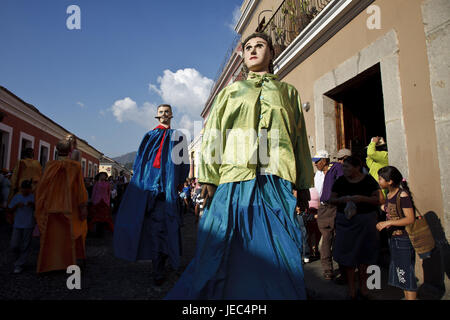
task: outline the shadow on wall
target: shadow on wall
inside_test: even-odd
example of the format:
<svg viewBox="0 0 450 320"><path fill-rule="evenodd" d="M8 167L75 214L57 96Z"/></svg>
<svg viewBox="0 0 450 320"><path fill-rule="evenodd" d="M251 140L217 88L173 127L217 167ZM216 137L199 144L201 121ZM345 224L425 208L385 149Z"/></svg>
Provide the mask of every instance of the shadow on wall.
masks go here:
<svg viewBox="0 0 450 320"><path fill-rule="evenodd" d="M422 261L422 264L424 276L424 282L420 287L418 293L418 297L423 300L428 300L441 299L445 292L445 286L444 281L445 273L449 279L450 277L450 246L448 242L440 220L434 211L429 211L424 216L430 228L434 238L436 246L432 253L431 257Z"/></svg>

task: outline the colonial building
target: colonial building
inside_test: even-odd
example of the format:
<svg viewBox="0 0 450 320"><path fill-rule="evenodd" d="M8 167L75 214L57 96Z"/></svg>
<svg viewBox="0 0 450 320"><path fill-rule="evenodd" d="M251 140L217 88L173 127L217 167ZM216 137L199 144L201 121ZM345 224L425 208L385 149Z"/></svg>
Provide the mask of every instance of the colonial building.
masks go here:
<svg viewBox="0 0 450 320"><path fill-rule="evenodd" d="M450 239L450 150L446 144L449 139L450 69L448 54L450 46L450 2L446 0L308 0L244 0L241 9L241 16L235 30L244 38L257 30L269 33L276 47L275 72L281 80L294 85L301 95L311 150L325 149L334 154L342 147L351 148L353 152L362 155L372 136L384 136L388 144L389 163L398 168L408 180L418 208L423 212L431 210L438 214L446 234Z"/></svg>
<svg viewBox="0 0 450 320"><path fill-rule="evenodd" d="M235 29L241 36L241 41L256 31L267 33L271 38L275 48L274 68L279 80L294 85L300 93L312 155L318 149L327 149L333 156L342 147L350 148L354 154L365 157L365 148L373 136L383 136L388 144L389 164L398 167L411 186L416 206L423 212L434 211L438 216L447 238L450 239L450 151L448 147L450 120L450 66L448 58L450 47L450 0L244 0L241 9L241 15ZM213 91L202 113L203 118L207 117L211 104L221 87L220 83L227 84L233 79L228 75L237 73L242 65L242 59L232 55L227 65L223 68L221 81L216 82L217 90Z"/></svg>
<svg viewBox="0 0 450 320"><path fill-rule="evenodd" d="M56 159L57 152L56 147L57 142L67 136L70 132L40 112L37 108L21 99L4 87L0 86L0 111L6 115L0 125L0 168L12 170L20 158L22 151L26 148L30 147L34 149L34 155L35 159L39 160L43 168L48 161ZM82 170L85 177L93 177L98 173L99 167L99 159L103 154L84 140L77 137L77 146L81 153L81 160Z"/></svg>
<svg viewBox="0 0 450 320"><path fill-rule="evenodd" d="M113 177L114 179L118 177L122 173L124 174L123 175L127 177L127 181L130 181L132 176L132 172L116 161L106 156L102 156L100 159L100 167L99 172L106 172L108 175L108 177Z"/></svg>

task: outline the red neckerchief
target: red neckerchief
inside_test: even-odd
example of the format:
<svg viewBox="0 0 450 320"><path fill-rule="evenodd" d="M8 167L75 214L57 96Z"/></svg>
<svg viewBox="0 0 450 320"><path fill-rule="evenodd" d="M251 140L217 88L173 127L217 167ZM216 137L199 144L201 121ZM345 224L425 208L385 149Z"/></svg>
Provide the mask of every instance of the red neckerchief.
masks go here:
<svg viewBox="0 0 450 320"><path fill-rule="evenodd" d="M165 136L168 128L169 130L170 128L171 127L167 128L160 124L156 127L153 129L163 129L164 131L163 137L160 144L159 148L153 163L153 167L158 168L160 168L161 164L161 157L162 149L164 141Z"/></svg>

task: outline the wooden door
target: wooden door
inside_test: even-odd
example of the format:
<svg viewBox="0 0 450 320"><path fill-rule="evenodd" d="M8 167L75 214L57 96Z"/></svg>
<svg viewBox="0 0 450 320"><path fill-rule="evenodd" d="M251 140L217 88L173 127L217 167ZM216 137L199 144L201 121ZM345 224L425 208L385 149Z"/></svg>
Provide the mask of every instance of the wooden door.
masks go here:
<svg viewBox="0 0 450 320"><path fill-rule="evenodd" d="M367 139L366 127L362 123L358 117L351 111L351 108L345 106L344 103L335 101L335 106L336 127L337 145L337 150L344 148L350 149L354 155L359 155L357 156L363 157L365 152L364 153L365 142Z"/></svg>
<svg viewBox="0 0 450 320"><path fill-rule="evenodd" d="M336 125L337 145L337 150L339 150L343 148L346 148L345 137L344 115L343 104L343 103L336 102L335 100L335 105Z"/></svg>

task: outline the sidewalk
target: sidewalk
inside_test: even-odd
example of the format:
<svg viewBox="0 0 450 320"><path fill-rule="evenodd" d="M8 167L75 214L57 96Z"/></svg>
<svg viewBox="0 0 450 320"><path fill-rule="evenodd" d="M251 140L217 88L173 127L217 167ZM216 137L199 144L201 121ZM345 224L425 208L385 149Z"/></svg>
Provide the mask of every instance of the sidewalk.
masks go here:
<svg viewBox="0 0 450 320"><path fill-rule="evenodd" d="M322 268L319 260L303 265L304 269L306 287L309 298L313 300L343 300L347 299L347 285L339 285L334 282L334 280L324 280L322 273ZM401 300L404 296L402 290L388 285L387 283L388 277L388 270L382 267L381 272L381 290L371 290L369 294L369 300ZM446 276L445 281L446 292L441 300L450 300L450 281ZM334 262L334 269L338 271L338 266Z"/></svg>

